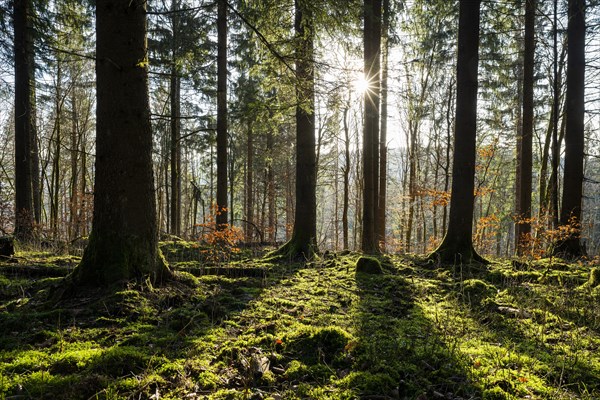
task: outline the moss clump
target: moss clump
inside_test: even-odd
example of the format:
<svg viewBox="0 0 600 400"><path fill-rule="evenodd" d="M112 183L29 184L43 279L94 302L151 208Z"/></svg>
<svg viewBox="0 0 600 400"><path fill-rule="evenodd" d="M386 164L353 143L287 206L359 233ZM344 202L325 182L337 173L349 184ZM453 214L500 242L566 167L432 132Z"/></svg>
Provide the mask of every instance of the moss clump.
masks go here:
<svg viewBox="0 0 600 400"><path fill-rule="evenodd" d="M380 261L373 257L368 257L364 256L359 258L356 264L356 273L375 274L383 274L383 269Z"/></svg>
<svg viewBox="0 0 600 400"><path fill-rule="evenodd" d="M511 396L499 387L495 387L491 389L486 389L483 393L483 397L482 395L483 400L508 400L512 398Z"/></svg>
<svg viewBox="0 0 600 400"><path fill-rule="evenodd" d="M289 364L286 370L285 375L287 379L300 381L308 379L314 380L320 382L325 382L329 380L334 373L334 372L331 368L324 364L316 364L309 366L297 360L292 360Z"/></svg>
<svg viewBox="0 0 600 400"><path fill-rule="evenodd" d="M146 369L152 364L158 364L161 358L151 357L143 353L137 347L122 346L124 347L114 347L104 352L89 363L88 372L100 374L115 377L119 377L127 375L131 373L138 373Z"/></svg>
<svg viewBox="0 0 600 400"><path fill-rule="evenodd" d="M308 326L302 326L299 330L292 332L286 337L283 338L285 351L290 353L295 358L299 359L307 364L316 364L322 362L329 363L341 361L345 348L352 339L352 336L344 330L338 327L323 327L319 328Z"/></svg>
<svg viewBox="0 0 600 400"><path fill-rule="evenodd" d="M473 306L485 306L492 302L497 292L497 288L494 286L488 283L478 279L469 279L462 282L461 289L461 294L465 302L470 304Z"/></svg>
<svg viewBox="0 0 600 400"><path fill-rule="evenodd" d="M215 390L220 382L219 377L214 373L210 371L203 371L197 376L196 383L202 390Z"/></svg>
<svg viewBox="0 0 600 400"><path fill-rule="evenodd" d="M396 388L397 384L390 375L381 373L357 372L352 372L339 382L340 386L356 390L363 396L370 395L374 395L389 396L392 391Z"/></svg>

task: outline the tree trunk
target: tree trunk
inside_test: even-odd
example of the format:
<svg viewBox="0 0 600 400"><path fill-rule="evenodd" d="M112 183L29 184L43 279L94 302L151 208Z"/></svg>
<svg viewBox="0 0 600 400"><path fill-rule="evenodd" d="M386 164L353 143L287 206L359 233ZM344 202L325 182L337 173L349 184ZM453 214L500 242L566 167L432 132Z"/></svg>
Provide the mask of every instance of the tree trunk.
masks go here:
<svg viewBox="0 0 600 400"><path fill-rule="evenodd" d="M34 209L33 164L33 150L36 123L35 122L35 74L32 17L33 19L33 5L31 0L14 0L14 46L15 68L15 227L14 234L17 239L26 242L32 240L34 231L34 221L35 213Z"/></svg>
<svg viewBox="0 0 600 400"><path fill-rule="evenodd" d="M152 135L149 109L146 34L146 3L139 0L128 2L113 0L97 0L96 19L97 42L96 47L97 103L96 154L93 225L89 243L86 248L81 262L71 275L72 289L77 290L82 286L109 287L123 280L150 278L154 282L164 280L170 273L158 248L158 235L152 162Z"/></svg>
<svg viewBox="0 0 600 400"><path fill-rule="evenodd" d="M316 169L315 138L314 91L315 80L313 60L314 54L314 23L312 13L297 0L295 5L296 61L296 96L298 104L296 110L296 203L292 239L274 253L285 257L309 259L318 251L316 240Z"/></svg>
<svg viewBox="0 0 600 400"><path fill-rule="evenodd" d="M381 31L381 0L364 0L364 75L370 87L364 94L364 105L365 115L363 133L363 196L362 240L361 248L364 253L379 253L376 227L378 211L378 157L380 80L380 53Z"/></svg>
<svg viewBox="0 0 600 400"><path fill-rule="evenodd" d="M171 4L171 10L173 13L171 16L172 32L171 55L170 98L170 165L170 185L171 191L169 213L170 224L169 229L171 234L179 236L181 232L182 187L181 176L181 113L180 103L181 79L179 75L178 61L179 55L179 38L178 38L180 26L178 9L179 5L177 0L173 0Z"/></svg>
<svg viewBox="0 0 600 400"><path fill-rule="evenodd" d="M171 111L170 130L171 135L170 140L170 185L171 189L170 204L170 233L179 237L181 230L181 207L182 203L181 192L181 147L180 136L181 128L180 99L180 80L177 69L174 65L171 71L170 94Z"/></svg>
<svg viewBox="0 0 600 400"><path fill-rule="evenodd" d="M218 34L217 79L217 191L216 198L217 202L216 217L216 221L217 229L224 229L228 224L227 169L228 165L227 160L227 136L228 132L227 117L227 0L218 0L217 30Z"/></svg>
<svg viewBox="0 0 600 400"><path fill-rule="evenodd" d="M55 97L55 114L54 133L53 135L55 147L52 162L52 171L50 187L50 192L51 196L50 203L50 224L53 240L58 240L58 235L59 205L61 152L62 140L62 131L61 133L62 123L61 118L63 101L62 98L62 70L61 61L59 58L57 61Z"/></svg>
<svg viewBox="0 0 600 400"><path fill-rule="evenodd" d="M469 263L474 261L485 262L475 251L473 247L473 234L474 188L475 166L476 156L478 65L480 6L481 0L460 0L457 69L457 87L454 144L454 153L452 173L452 191L448 229L440 246L430 255L431 259L448 264Z"/></svg>
<svg viewBox="0 0 600 400"><path fill-rule="evenodd" d="M245 211L247 223L245 225L245 238L246 242L250 242L253 240L254 232L254 200L253 185L254 181L253 174L254 167L253 163L254 157L254 152L253 131L252 122L248 122L247 135L246 179L246 209Z"/></svg>
<svg viewBox="0 0 600 400"><path fill-rule="evenodd" d="M558 128L560 101L560 78L561 74L559 73L558 64L558 1L554 0L554 9L553 50L554 57L553 76L553 94L554 98L553 107L553 120L552 143L552 158L550 182L549 193L550 191L549 202L549 211L552 221L552 228L558 228L558 179L559 169L560 147L558 141Z"/></svg>
<svg viewBox="0 0 600 400"><path fill-rule="evenodd" d="M350 189L350 170L351 166L350 141L350 136L348 122L348 116L349 106L346 106L343 111L344 142L345 158L345 163L343 169L343 180L344 184L343 191L343 204L342 219L343 241L343 250L349 250L349 225L348 220Z"/></svg>
<svg viewBox="0 0 600 400"><path fill-rule="evenodd" d="M517 255L523 255L523 247L531 231L532 176L532 152L534 112L534 97L533 88L534 84L535 24L536 0L526 0L525 21L525 31L523 55L522 118L521 136L517 138L517 168L516 213L517 220L515 226L515 246Z"/></svg>
<svg viewBox="0 0 600 400"><path fill-rule="evenodd" d="M266 144L267 154L269 158L267 165L267 181L266 179L267 186L268 208L268 241L274 244L276 241L276 224L277 224L275 211L276 209L276 204L275 181L273 163L273 151L274 141L273 132L269 129L267 133Z"/></svg>
<svg viewBox="0 0 600 400"><path fill-rule="evenodd" d="M389 0L383 0L383 22L381 32L381 52L382 62L381 71L381 114L380 129L379 152L379 180L378 211L376 227L377 229L377 239L382 251L385 251L386 233L387 189L387 135L388 103L388 64L389 42L388 38L390 11Z"/></svg>
<svg viewBox="0 0 600 400"><path fill-rule="evenodd" d="M584 171L583 167L584 155L584 122L585 104L584 100L585 82L585 0L568 0L568 23L567 38L568 42L567 73L566 113L565 151L562 202L560 217L560 225L574 228L566 238L559 239L561 243L557 243L554 252L570 258L583 256L584 252L580 242L581 224L581 212L583 193L583 185Z"/></svg>
<svg viewBox="0 0 600 400"><path fill-rule="evenodd" d="M88 183L86 174L87 172L87 159L86 144L84 136L82 136L81 141L81 167L79 185L79 192L82 197L80 202L81 206L79 210L78 219L79 223L81 226L81 230L80 232L82 236L87 236L90 229L89 224L89 214L88 209L90 208L88 203L89 203L88 197L86 192Z"/></svg>
<svg viewBox="0 0 600 400"><path fill-rule="evenodd" d="M451 131L452 127L451 112L453 101L453 81L451 80L448 94L446 113L446 122L447 126L446 133L445 161L444 168L444 194L449 193L450 187L450 167L451 163L450 156L451 142L452 138ZM442 232L446 232L448 220L448 206L447 202L444 202L442 220Z"/></svg>
<svg viewBox="0 0 600 400"><path fill-rule="evenodd" d="M78 113L75 87L71 92L71 118L70 147L70 189L69 212L69 229L68 240L75 240L79 235L79 227L78 212L81 206L81 196L84 194L79 194L78 189L78 153L80 140L81 140L78 134Z"/></svg>

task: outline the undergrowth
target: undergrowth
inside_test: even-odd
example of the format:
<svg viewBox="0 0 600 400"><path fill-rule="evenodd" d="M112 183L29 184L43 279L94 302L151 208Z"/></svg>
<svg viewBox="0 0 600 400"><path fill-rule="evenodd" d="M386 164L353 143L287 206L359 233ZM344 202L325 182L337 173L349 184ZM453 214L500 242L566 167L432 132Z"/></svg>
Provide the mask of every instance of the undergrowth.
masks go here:
<svg viewBox="0 0 600 400"><path fill-rule="evenodd" d="M54 267L76 262L76 258L24 253L18 255L19 264L0 264L0 399L366 399L600 399L600 283L598 270L587 264L569 264L556 259L523 264L497 261L483 268L429 268L410 258L383 259L376 273L356 271L359 254L329 255L308 264L273 263L257 258L242 258L217 267L203 264L193 244L169 243L162 248L180 278L163 288L135 283L109 296L90 296L48 304L47 293L61 282ZM44 267L54 271L46 277L40 272Z"/></svg>

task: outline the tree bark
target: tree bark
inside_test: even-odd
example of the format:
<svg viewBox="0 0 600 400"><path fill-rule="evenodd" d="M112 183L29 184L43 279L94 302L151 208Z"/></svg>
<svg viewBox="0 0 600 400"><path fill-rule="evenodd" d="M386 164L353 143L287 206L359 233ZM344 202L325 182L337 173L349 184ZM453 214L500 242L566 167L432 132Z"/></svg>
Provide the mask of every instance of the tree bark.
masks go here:
<svg viewBox="0 0 600 400"><path fill-rule="evenodd" d="M454 141L454 154L452 172L452 191L448 229L440 246L430 255L430 259L446 264L455 264L477 262L486 262L483 258L477 254L473 247L473 234L474 188L475 166L476 156L478 65L480 6L481 0L460 0L457 70L457 87Z"/></svg>
<svg viewBox="0 0 600 400"><path fill-rule="evenodd" d="M247 146L246 169L246 209L245 211L246 215L245 219L249 222L245 224L245 238L246 242L250 242L253 240L254 232L254 190L253 186L254 180L253 174L254 168L254 138L252 122L248 121L247 134Z"/></svg>
<svg viewBox="0 0 600 400"><path fill-rule="evenodd" d="M227 0L218 0L217 33L218 31L217 82L217 189L216 200L217 204L216 215L216 221L217 229L224 229L228 224L227 169L228 165L227 158L227 136L228 132L227 117Z"/></svg>
<svg viewBox="0 0 600 400"><path fill-rule="evenodd" d="M560 216L560 225L572 228L566 238L559 239L561 243L556 243L554 252L570 258L580 257L585 254L580 242L584 168L583 170L584 154L585 74L585 0L568 0L568 24L567 37L568 43L566 105L565 151L562 201L562 206Z"/></svg>
<svg viewBox="0 0 600 400"><path fill-rule="evenodd" d="M364 94L364 104L365 116L363 130L363 184L362 235L361 248L363 252L372 254L380 252L377 238L378 190L378 158L380 83L380 54L381 32L381 0L364 0L364 76L370 86Z"/></svg>
<svg viewBox="0 0 600 400"><path fill-rule="evenodd" d="M535 22L536 0L526 0L525 11L525 31L523 55L522 116L521 137L517 137L517 177L516 210L515 238L516 242L515 246L517 255L523 255L523 246L531 232L532 172L532 154L534 111L534 97L533 88L534 84Z"/></svg>
<svg viewBox="0 0 600 400"><path fill-rule="evenodd" d="M318 250L316 240L316 175L314 89L315 81L313 60L314 54L314 23L311 10L300 0L295 0L296 67L296 99L298 103L296 109L296 203L292 238L274 254L292 258L311 259Z"/></svg>
<svg viewBox="0 0 600 400"><path fill-rule="evenodd" d="M181 79L179 75L178 61L179 55L179 38L178 38L180 26L178 9L179 5L177 0L173 0L171 4L171 9L173 13L171 17L172 30L171 53L170 100L170 137L170 185L171 191L169 213L170 224L169 229L172 235L180 236L181 231L181 210L182 206L181 189L181 123L180 101Z"/></svg>
<svg viewBox="0 0 600 400"><path fill-rule="evenodd" d="M387 198L387 149L388 89L388 79L389 27L390 11L389 0L383 0L383 21L381 31L381 99L380 107L381 111L379 151L379 183L378 188L379 192L378 199L378 211L376 227L377 231L377 239L382 251L385 251L386 235L386 220Z"/></svg>
<svg viewBox="0 0 600 400"><path fill-rule="evenodd" d="M170 124L170 184L171 188L170 205L170 233L177 236L181 233L181 207L182 203L181 194L181 151L180 134L181 130L180 95L180 79L177 68L173 66L171 71L170 88L171 117Z"/></svg>
<svg viewBox="0 0 600 400"><path fill-rule="evenodd" d="M267 230L268 232L267 239L271 244L276 242L276 205L275 178L273 163L274 157L273 151L274 141L273 132L269 129L267 133L266 144L266 148L269 159L266 168L267 199L268 201L268 226Z"/></svg>
<svg viewBox="0 0 600 400"><path fill-rule="evenodd" d="M96 151L93 225L89 243L86 248L81 262L70 277L74 289L91 286L108 288L124 280L149 278L155 283L171 275L158 248L158 234L152 161L152 135L149 110L145 2L138 0L127 2L116 0L97 0L96 21L97 41L96 45L97 105Z"/></svg>
<svg viewBox="0 0 600 400"><path fill-rule="evenodd" d="M343 110L344 143L344 152L345 154L343 172L343 201L342 220L343 250L349 250L349 223L348 219L350 190L350 170L351 166L350 139L350 135L348 123L348 117L349 105L346 105Z"/></svg>
<svg viewBox="0 0 600 400"><path fill-rule="evenodd" d="M33 163L33 150L36 123L35 122L35 74L32 18L33 14L33 5L31 0L14 0L14 31L15 83L15 226L14 235L19 241L27 242L33 240L35 212L34 208Z"/></svg>

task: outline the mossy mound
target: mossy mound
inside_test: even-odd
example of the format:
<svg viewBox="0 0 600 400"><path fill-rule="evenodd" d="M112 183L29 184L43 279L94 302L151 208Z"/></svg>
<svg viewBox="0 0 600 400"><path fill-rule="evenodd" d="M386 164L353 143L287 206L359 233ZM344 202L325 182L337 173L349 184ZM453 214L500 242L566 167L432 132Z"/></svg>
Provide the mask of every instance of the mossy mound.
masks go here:
<svg viewBox="0 0 600 400"><path fill-rule="evenodd" d="M497 292L497 288L491 284L478 279L469 279L462 282L460 293L464 301L474 306L484 306L492 302Z"/></svg>
<svg viewBox="0 0 600 400"><path fill-rule="evenodd" d="M358 259L356 265L356 273L374 274L378 275L379 274L383 274L383 270L381 262L376 258L363 256Z"/></svg>
<svg viewBox="0 0 600 400"><path fill-rule="evenodd" d="M335 364L343 361L345 349L353 338L348 332L338 327L319 327L305 326L298 330L290 332L283 340L285 351L292 358L300 360L306 364L316 364L322 362L328 364Z"/></svg>

